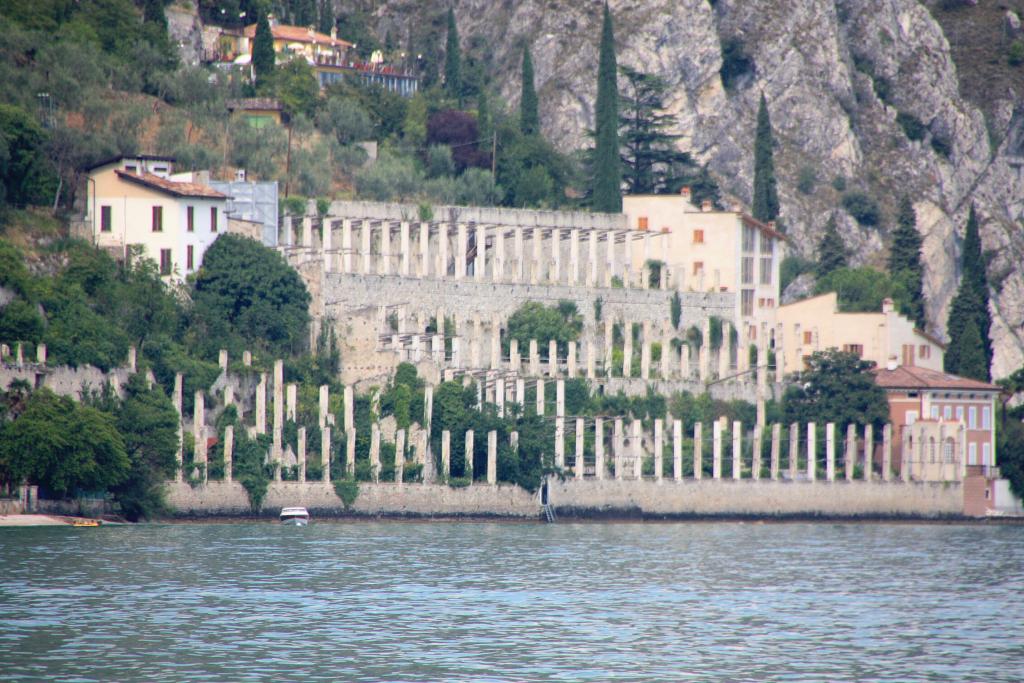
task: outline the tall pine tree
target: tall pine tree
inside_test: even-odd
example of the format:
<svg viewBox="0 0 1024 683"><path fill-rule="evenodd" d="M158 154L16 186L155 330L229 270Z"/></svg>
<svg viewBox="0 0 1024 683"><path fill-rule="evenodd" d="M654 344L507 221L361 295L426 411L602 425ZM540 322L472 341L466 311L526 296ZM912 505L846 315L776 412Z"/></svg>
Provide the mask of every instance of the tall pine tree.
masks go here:
<svg viewBox="0 0 1024 683"><path fill-rule="evenodd" d="M486 85L481 85L477 94L477 125L479 138L488 142L491 138L493 130L492 115L491 117L489 98Z"/></svg>
<svg viewBox="0 0 1024 683"><path fill-rule="evenodd" d="M447 36L444 74L446 79L444 85L446 94L457 102L461 108L462 100L461 54L459 38L453 9L449 7L447 18Z"/></svg>
<svg viewBox="0 0 1024 683"><path fill-rule="evenodd" d="M258 18L252 52L252 64L257 78L263 78L272 74L275 66L275 53L272 33L266 13L261 11Z"/></svg>
<svg viewBox="0 0 1024 683"><path fill-rule="evenodd" d="M528 45L524 47L522 59L522 80L520 106L520 130L525 135L531 135L540 132L537 94L535 88L533 64L530 49Z"/></svg>
<svg viewBox="0 0 1024 683"><path fill-rule="evenodd" d="M893 233L888 265L891 276L905 287L908 294L909 310L905 311L914 321L920 329L925 329L927 322L925 315L925 304L923 292L923 267L921 261L922 238L916 227L916 216L911 200L905 195L901 198L897 219L897 228Z"/></svg>
<svg viewBox="0 0 1024 683"><path fill-rule="evenodd" d="M951 304L947 326L949 341L944 361L944 368L947 372L989 380L992 357L992 348L990 336L991 322L987 274L982 253L976 213L972 204L965 233L961 260L962 274L958 290ZM983 373L975 368L979 364L975 359L980 353L983 364Z"/></svg>
<svg viewBox="0 0 1024 683"><path fill-rule="evenodd" d="M752 214L756 219L766 222L775 220L779 213L779 202L774 172L773 149L774 143L770 119L765 97L762 91L757 118L754 157L754 181Z"/></svg>
<svg viewBox="0 0 1024 683"><path fill-rule="evenodd" d="M838 232L834 214L828 220L824 232L818 246L818 261L815 268L815 276L820 279L825 277L834 271L847 266L847 252L845 244Z"/></svg>
<svg viewBox="0 0 1024 683"><path fill-rule="evenodd" d="M617 66L611 13L606 2L604 7L603 24L600 46L597 97L595 108L595 147L593 165L592 205L595 210L605 212L621 212L621 182L622 174L619 155Z"/></svg>
<svg viewBox="0 0 1024 683"><path fill-rule="evenodd" d="M325 34L330 34L335 25L335 20L333 8L333 4L331 0L321 0L319 11L319 18L318 27L319 31Z"/></svg>

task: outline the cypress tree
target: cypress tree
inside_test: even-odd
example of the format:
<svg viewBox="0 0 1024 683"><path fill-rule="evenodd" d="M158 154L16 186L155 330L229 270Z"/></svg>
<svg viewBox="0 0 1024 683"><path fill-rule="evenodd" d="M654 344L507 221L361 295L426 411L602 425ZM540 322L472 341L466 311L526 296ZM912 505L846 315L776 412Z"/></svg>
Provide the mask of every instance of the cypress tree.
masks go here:
<svg viewBox="0 0 1024 683"><path fill-rule="evenodd" d="M486 86L480 86L477 96L477 125L479 138L486 141L490 139L493 127L487 90Z"/></svg>
<svg viewBox="0 0 1024 683"><path fill-rule="evenodd" d="M524 47L522 61L522 80L520 106L520 130L525 135L531 135L540 132L537 95L535 90L534 73L531 53L528 45Z"/></svg>
<svg viewBox="0 0 1024 683"><path fill-rule="evenodd" d="M445 90L448 96L456 100L461 107L462 101L461 59L459 38L453 9L449 7L447 18L447 36L445 62Z"/></svg>
<svg viewBox="0 0 1024 683"><path fill-rule="evenodd" d="M990 336L991 322L987 276L983 258L976 214L972 205L966 229L961 260L962 274L960 285L951 305L947 325L947 333L950 339L944 361L944 368L947 372L989 380L992 357L992 348ZM977 371L976 354L981 355L984 373Z"/></svg>
<svg viewBox="0 0 1024 683"><path fill-rule="evenodd" d="M272 74L275 66L275 54L271 29L265 12L260 12L257 23L252 52L252 63L256 76L261 78Z"/></svg>
<svg viewBox="0 0 1024 683"><path fill-rule="evenodd" d="M990 300L986 266L983 255L976 212L973 203L970 210L964 238L962 257L963 278L970 281L978 303L975 313L978 328L987 364L990 368L993 354L990 335L992 322L989 307Z"/></svg>
<svg viewBox="0 0 1024 683"><path fill-rule="evenodd" d="M333 12L333 6L331 0L321 0L319 11L319 20L318 27L319 31L329 35L335 24L335 20Z"/></svg>
<svg viewBox="0 0 1024 683"><path fill-rule="evenodd" d="M773 150L774 143L770 119L765 97L762 91L757 118L754 157L754 181L752 214L754 218L765 222L775 220L779 213L779 201L774 173Z"/></svg>
<svg viewBox="0 0 1024 683"><path fill-rule="evenodd" d="M975 320L968 316L965 320L959 346L959 366L956 374L965 377L985 381L990 381L989 366L985 356L981 337Z"/></svg>
<svg viewBox="0 0 1024 683"><path fill-rule="evenodd" d="M815 273L818 279L823 278L834 271L847 266L847 251L844 243L838 232L834 214L833 213L826 225L825 231L818 245L818 262L815 268Z"/></svg>
<svg viewBox="0 0 1024 683"><path fill-rule="evenodd" d="M143 8L143 22L156 24L157 26L165 31L167 30L167 21L165 13L163 0L145 0Z"/></svg>
<svg viewBox="0 0 1024 683"><path fill-rule="evenodd" d="M609 212L621 212L621 171L618 134L618 105L617 69L611 12L605 3L599 57L598 86L597 90L595 132L596 143L593 161L593 208L598 211Z"/></svg>
<svg viewBox="0 0 1024 683"><path fill-rule="evenodd" d="M908 196L904 195L901 199L897 219L897 228L893 233L893 239L889 257L888 267L893 278L903 284L908 293L909 309L906 313L913 319L919 328L924 329L927 323L925 312L923 289L923 267L921 261L922 238L916 227L916 215L912 204Z"/></svg>

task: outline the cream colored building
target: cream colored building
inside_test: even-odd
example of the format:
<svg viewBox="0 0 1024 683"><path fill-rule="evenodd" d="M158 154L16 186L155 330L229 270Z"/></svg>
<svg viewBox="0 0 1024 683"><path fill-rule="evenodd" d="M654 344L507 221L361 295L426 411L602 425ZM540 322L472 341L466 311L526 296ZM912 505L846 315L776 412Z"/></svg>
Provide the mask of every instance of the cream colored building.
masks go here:
<svg viewBox="0 0 1024 683"><path fill-rule="evenodd" d="M200 267L204 252L227 227L226 205L228 197L195 180L192 174L172 175L172 158L141 155L133 157L120 157L103 162L90 169L88 178L87 220L90 225L94 244L125 259L131 246L141 245L144 255L156 262L163 276L180 281Z"/></svg>
<svg viewBox="0 0 1024 683"><path fill-rule="evenodd" d="M770 224L763 223L740 211L717 211L706 201L700 208L691 202L689 188L684 188L679 195L628 195L623 197L623 210L631 229L650 232L650 238L634 241L631 257L631 270L639 273L650 259L667 264L670 287L686 291L719 291L736 293L735 321L745 343L756 343L759 337L768 338L775 325L775 315L780 295L780 264L784 255L785 237Z"/></svg>
<svg viewBox="0 0 1024 683"><path fill-rule="evenodd" d="M782 335L782 351L785 373L804 370L804 359L817 351L836 349L855 353L865 360L872 361L880 368L886 368L892 359L899 366L916 367L942 371L944 346L935 339L915 327L913 322L896 311L892 300L884 300L881 312L865 313L844 313L839 311L837 293L831 292L779 307L777 311L778 328Z"/></svg>

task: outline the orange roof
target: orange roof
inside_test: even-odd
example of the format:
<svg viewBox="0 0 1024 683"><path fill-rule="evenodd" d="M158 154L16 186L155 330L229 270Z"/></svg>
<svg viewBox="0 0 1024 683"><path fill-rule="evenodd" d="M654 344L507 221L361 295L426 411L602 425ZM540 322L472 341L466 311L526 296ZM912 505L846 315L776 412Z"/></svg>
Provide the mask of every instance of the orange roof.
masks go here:
<svg viewBox="0 0 1024 683"><path fill-rule="evenodd" d="M119 170L115 171L119 178L179 197L196 197L212 199L227 199L227 196L205 185L194 183L173 181L148 173L137 174Z"/></svg>
<svg viewBox="0 0 1024 683"><path fill-rule="evenodd" d="M1000 387L989 383L919 367L900 366L893 370L885 369L873 369L876 384L884 389L944 389L966 391L974 391L997 392L1001 391Z"/></svg>
<svg viewBox="0 0 1024 683"><path fill-rule="evenodd" d="M354 47L353 43L324 34L305 27L279 24L271 27L271 32L274 39L292 42L311 43L323 44L340 47ZM255 38L256 24L252 24L244 28L244 35L250 38Z"/></svg>
<svg viewBox="0 0 1024 683"><path fill-rule="evenodd" d="M788 242L790 241L787 236L763 222L746 213L739 212L742 222L747 225L755 228L776 239Z"/></svg>

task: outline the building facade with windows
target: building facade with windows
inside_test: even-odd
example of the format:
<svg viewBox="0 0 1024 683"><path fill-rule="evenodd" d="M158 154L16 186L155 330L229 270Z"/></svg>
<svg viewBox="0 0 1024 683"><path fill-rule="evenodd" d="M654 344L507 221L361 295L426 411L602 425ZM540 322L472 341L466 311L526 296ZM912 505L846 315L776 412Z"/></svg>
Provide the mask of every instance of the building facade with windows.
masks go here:
<svg viewBox="0 0 1024 683"><path fill-rule="evenodd" d="M180 281L200 267L205 250L227 227L227 196L194 179L193 174L172 175L173 160L167 157L138 156L114 158L90 168L87 185L87 220L90 225L94 244L113 253L118 259L126 259L132 246L140 247L144 256L156 262L162 276Z"/></svg>
<svg viewBox="0 0 1024 683"><path fill-rule="evenodd" d="M780 293L780 265L784 255L786 239L772 224L763 223L740 211L716 211L708 201L697 207L692 201L689 188L684 188L679 195L628 195L623 197L623 210L631 229L651 232L651 239L633 245L631 267L638 271L649 261L658 261L668 268L671 287L687 291L736 292L735 321L745 343L756 343L759 337L772 335Z"/></svg>
<svg viewBox="0 0 1024 683"><path fill-rule="evenodd" d="M901 366L918 367L939 371L943 368L944 345L926 333L916 328L913 322L898 312L891 300L884 300L881 312L863 313L840 313L837 294L831 292L778 307L777 322L782 331L784 369L786 373L796 372L804 369L806 358L816 351L835 349L852 352L879 367L885 367L892 361Z"/></svg>

